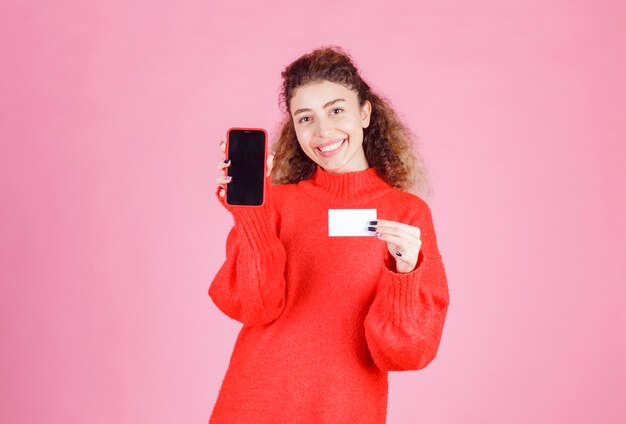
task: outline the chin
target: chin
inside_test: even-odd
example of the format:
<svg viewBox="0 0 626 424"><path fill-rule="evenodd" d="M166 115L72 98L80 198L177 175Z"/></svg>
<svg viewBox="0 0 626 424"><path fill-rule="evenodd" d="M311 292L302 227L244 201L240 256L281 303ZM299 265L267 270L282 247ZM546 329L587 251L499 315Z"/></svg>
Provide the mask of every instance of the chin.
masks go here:
<svg viewBox="0 0 626 424"><path fill-rule="evenodd" d="M346 169L347 163L346 165L345 163L340 165L332 164L328 166L323 166L321 165L326 171L334 173L340 172L344 172L345 167Z"/></svg>

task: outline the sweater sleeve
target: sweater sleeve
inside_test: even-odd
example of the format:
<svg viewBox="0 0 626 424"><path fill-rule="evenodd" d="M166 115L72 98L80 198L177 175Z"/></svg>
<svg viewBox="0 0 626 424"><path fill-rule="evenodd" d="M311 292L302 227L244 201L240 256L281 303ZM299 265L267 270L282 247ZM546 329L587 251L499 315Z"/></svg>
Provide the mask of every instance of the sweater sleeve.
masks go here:
<svg viewBox="0 0 626 424"><path fill-rule="evenodd" d="M438 250L431 211L425 202L421 214L409 224L420 228L422 244L415 269L407 273L396 273L395 260L388 252L382 269L376 294L365 319L365 332L368 348L375 363L381 370L392 371L418 370L424 368L434 359L439 346L449 302L447 280L442 258Z"/></svg>
<svg viewBox="0 0 626 424"><path fill-rule="evenodd" d="M234 224L226 239L226 258L210 285L208 294L219 309L228 316L247 325L264 325L276 319L283 310L285 302L285 281L284 274L286 255L284 247L272 223L271 188L269 177L265 177L267 199L263 205L257 207L228 205L219 194L219 186L215 192L217 199L233 216Z"/></svg>

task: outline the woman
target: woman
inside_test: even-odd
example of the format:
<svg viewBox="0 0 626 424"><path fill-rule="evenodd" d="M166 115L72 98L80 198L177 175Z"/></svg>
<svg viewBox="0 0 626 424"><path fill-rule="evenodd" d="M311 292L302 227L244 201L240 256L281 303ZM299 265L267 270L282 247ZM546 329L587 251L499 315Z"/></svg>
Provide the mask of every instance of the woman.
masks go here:
<svg viewBox="0 0 626 424"><path fill-rule="evenodd" d="M285 106L285 118L275 145L275 154L269 156L266 183L267 200L261 207L242 207L225 204L223 195L228 180L223 174L218 177L217 199L232 215L235 223L226 240L226 259L209 287L209 295L222 312L244 324L239 334L209 423L386 423L388 371L421 370L433 360L438 349L449 302L446 274L438 248L430 208L420 197L407 191L414 182L425 184L423 167L415 168L420 159L411 152L410 132L399 120L389 105L365 83L348 55L340 48L319 48L293 62L284 70L281 96ZM378 220L370 222L369 230L378 237L331 237L328 232L328 211L332 209L362 209L376 209ZM220 162L222 172L229 164Z"/></svg>

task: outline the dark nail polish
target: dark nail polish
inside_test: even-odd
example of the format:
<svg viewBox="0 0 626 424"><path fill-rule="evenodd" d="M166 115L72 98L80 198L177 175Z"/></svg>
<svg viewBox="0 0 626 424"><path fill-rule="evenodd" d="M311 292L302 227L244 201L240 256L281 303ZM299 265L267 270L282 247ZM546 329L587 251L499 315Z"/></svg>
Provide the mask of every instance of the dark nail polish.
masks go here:
<svg viewBox="0 0 626 424"><path fill-rule="evenodd" d="M372 221L369 221L369 224L376 225L378 224L378 221L376 220Z"/></svg>
<svg viewBox="0 0 626 424"><path fill-rule="evenodd" d="M402 256L401 252L396 252L396 255L400 257Z"/></svg>
<svg viewBox="0 0 626 424"><path fill-rule="evenodd" d="M231 161L227 159L228 160L224 160L224 163L227 164Z"/></svg>
<svg viewBox="0 0 626 424"><path fill-rule="evenodd" d="M368 231L376 231L376 228L374 227L369 226L368 229Z"/></svg>

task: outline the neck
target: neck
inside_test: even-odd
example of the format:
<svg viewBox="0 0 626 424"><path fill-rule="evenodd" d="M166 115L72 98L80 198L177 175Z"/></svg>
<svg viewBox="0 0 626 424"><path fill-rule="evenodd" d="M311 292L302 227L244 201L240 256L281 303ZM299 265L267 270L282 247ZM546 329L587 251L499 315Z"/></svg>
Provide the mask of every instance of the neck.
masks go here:
<svg viewBox="0 0 626 424"><path fill-rule="evenodd" d="M343 200L358 199L363 199L387 190L391 188L378 174L375 168L371 167L364 170L343 173L337 174L328 172L318 165L316 165L316 169L313 175L307 182L311 190L318 198Z"/></svg>

